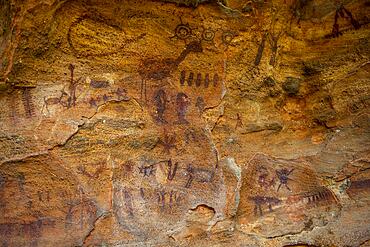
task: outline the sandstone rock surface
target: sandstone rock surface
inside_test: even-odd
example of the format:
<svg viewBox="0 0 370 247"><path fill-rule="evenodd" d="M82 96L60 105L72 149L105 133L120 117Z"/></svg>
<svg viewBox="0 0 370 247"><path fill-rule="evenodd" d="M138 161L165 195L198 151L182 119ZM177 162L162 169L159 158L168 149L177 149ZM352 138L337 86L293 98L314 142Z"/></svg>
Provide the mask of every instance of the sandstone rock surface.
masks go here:
<svg viewBox="0 0 370 247"><path fill-rule="evenodd" d="M0 245L4 247L21 246L319 246L370 246L370 57L369 33L370 3L366 0L271 0L185 1L125 0L41 0L1 0L0 10Z"/></svg>

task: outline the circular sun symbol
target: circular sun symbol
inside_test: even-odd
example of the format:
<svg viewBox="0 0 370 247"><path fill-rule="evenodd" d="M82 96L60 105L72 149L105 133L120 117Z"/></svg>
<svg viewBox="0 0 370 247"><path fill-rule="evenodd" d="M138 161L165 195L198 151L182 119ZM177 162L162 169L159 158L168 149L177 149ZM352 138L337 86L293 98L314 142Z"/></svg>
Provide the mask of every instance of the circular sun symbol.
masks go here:
<svg viewBox="0 0 370 247"><path fill-rule="evenodd" d="M192 31L188 24L180 24L176 27L175 32L175 36L179 39L184 40L190 37L192 32Z"/></svg>
<svg viewBox="0 0 370 247"><path fill-rule="evenodd" d="M230 44L234 38L234 33L233 33L229 31L224 31L222 35L222 42L226 45Z"/></svg>
<svg viewBox="0 0 370 247"><path fill-rule="evenodd" d="M203 31L202 36L203 40L211 42L209 41L213 41L213 40L215 36L215 35L214 31L210 30L211 29L207 29Z"/></svg>

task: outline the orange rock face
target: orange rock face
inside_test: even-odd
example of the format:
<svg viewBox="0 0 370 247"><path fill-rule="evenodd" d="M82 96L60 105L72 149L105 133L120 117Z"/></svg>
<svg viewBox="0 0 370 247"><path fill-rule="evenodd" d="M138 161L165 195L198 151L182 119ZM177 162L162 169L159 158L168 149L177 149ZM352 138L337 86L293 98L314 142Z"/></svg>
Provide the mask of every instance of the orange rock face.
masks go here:
<svg viewBox="0 0 370 247"><path fill-rule="evenodd" d="M3 0L0 7L0 243L2 247L24 246L318 246L368 246L370 238L370 195L369 56L369 3L365 1L322 1L318 0L266 1L217 0L211 1L168 0L164 1L115 1Z"/></svg>

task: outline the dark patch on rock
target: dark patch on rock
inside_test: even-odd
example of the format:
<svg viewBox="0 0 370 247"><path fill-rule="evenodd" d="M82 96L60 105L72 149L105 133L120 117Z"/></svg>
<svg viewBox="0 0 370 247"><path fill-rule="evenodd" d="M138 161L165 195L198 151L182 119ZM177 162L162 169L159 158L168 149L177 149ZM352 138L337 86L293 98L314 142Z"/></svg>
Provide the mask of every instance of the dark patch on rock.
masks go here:
<svg viewBox="0 0 370 247"><path fill-rule="evenodd" d="M287 78L283 85L283 90L290 96L294 96L298 94L299 93L300 85L300 79L298 78L291 77L287 77Z"/></svg>
<svg viewBox="0 0 370 247"><path fill-rule="evenodd" d="M162 0L160 1L166 2L175 3L179 5L179 6L196 7L200 4L204 3L219 2L223 3L226 1L222 0Z"/></svg>
<svg viewBox="0 0 370 247"><path fill-rule="evenodd" d="M324 113L320 113L314 117L314 122L320 125L326 126L326 123L330 121L330 120L334 120L335 118L335 117L332 113L322 112Z"/></svg>
<svg viewBox="0 0 370 247"><path fill-rule="evenodd" d="M268 123L263 125L251 124L246 125L245 129L242 132L246 134L249 133L259 132L264 131L274 131L278 132L282 130L283 128L283 127L280 123L276 123L277 122L273 123Z"/></svg>
<svg viewBox="0 0 370 247"><path fill-rule="evenodd" d="M263 84L266 86L272 87L276 84L275 80L271 77L269 77L271 76L267 77L263 80Z"/></svg>
<svg viewBox="0 0 370 247"><path fill-rule="evenodd" d="M242 12L245 13L252 13L253 12L253 8L251 3L246 4L242 9Z"/></svg>
<svg viewBox="0 0 370 247"><path fill-rule="evenodd" d="M292 8L292 12L295 17L299 20L303 19L304 16L307 10L306 9L309 4L312 0L296 0L291 8Z"/></svg>
<svg viewBox="0 0 370 247"><path fill-rule="evenodd" d="M322 69L322 65L318 62L304 62L303 65L303 75L306 76L312 76L317 74L321 72L323 68Z"/></svg>

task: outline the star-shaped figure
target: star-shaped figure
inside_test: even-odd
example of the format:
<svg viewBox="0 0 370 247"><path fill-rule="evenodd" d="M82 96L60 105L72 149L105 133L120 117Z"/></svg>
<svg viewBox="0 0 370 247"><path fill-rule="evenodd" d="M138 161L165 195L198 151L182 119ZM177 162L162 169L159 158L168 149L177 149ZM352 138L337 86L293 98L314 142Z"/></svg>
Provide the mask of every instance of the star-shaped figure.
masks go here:
<svg viewBox="0 0 370 247"><path fill-rule="evenodd" d="M288 180L293 180L289 178L289 176L294 170L294 168L290 170L286 169L288 168L284 168L280 170L276 170L276 174L280 182L279 186L278 187L277 191L279 191L280 188L283 184L290 192L291 190L288 186Z"/></svg>
<svg viewBox="0 0 370 247"><path fill-rule="evenodd" d="M166 132L163 139L164 140L160 139L158 142L158 144L162 145L165 153L169 154L171 149L176 147L175 142L176 144L176 139L175 135L169 136Z"/></svg>

